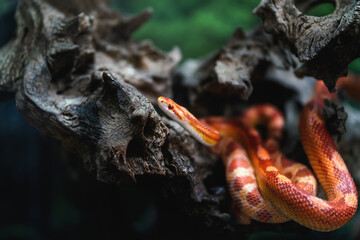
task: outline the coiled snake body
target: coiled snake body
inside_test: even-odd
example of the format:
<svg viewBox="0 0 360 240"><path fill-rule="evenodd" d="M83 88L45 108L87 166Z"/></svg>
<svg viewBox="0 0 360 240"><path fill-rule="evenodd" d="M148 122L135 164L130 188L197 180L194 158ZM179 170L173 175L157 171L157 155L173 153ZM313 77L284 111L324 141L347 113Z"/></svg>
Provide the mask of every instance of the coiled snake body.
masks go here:
<svg viewBox="0 0 360 240"><path fill-rule="evenodd" d="M327 201L315 196L317 190L316 181L310 170L304 165L291 161L282 156L277 147L280 138L283 121L281 115L274 107L267 105L253 106L238 118L209 117L199 121L187 110L170 99L163 97L159 97L158 102L159 106L163 111L187 130L200 142L211 147L212 151L221 157L226 167L226 175L228 187L233 200L233 212L239 223L249 224L251 219L271 223L280 223L291 219L311 229L321 231L329 231L339 228L349 221L356 212L358 199L356 187L335 145L331 136L326 129L321 113L324 103L322 97L315 97L304 106L299 122L300 135L304 150L315 173L327 197ZM266 123L268 129L267 140L263 143L261 137L254 127L259 122Z"/></svg>

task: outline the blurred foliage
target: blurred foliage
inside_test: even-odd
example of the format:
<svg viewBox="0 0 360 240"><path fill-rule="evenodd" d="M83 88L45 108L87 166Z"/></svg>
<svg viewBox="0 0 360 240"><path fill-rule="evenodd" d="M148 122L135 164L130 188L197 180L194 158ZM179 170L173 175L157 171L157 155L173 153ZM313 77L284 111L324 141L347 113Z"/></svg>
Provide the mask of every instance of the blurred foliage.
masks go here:
<svg viewBox="0 0 360 240"><path fill-rule="evenodd" d="M312 16L325 16L331 14L335 9L334 5L331 3L323 3L314 6L307 11L306 14Z"/></svg>
<svg viewBox="0 0 360 240"><path fill-rule="evenodd" d="M143 233L153 228L157 220L156 210L150 193L136 191L132 189L120 189L114 186L99 185L97 189L90 188L94 183L89 184L89 179L81 183L76 183L72 180L66 164L55 143L41 135L26 122L16 110L15 101L12 96L10 100L0 102L0 146L1 162L0 186L6 193L0 200L0 239L48 239L51 234L57 239L116 239L108 236L96 235L98 229L110 229L121 226L129 232ZM260 23L260 19L253 15L252 11L261 0L184 0L180 1L160 0L111 0L112 4L120 11L131 14L136 14L150 6L154 11L153 18L134 34L135 39L150 39L160 48L168 51L174 46L180 46L184 59L201 57L219 49L230 37L237 27L241 27L245 31L249 31ZM14 14L16 0L0 0L0 46L10 39L15 29ZM313 232L304 238L313 239L345 239L349 239L351 231L355 226L359 225L360 219L358 214L350 223L343 228L331 233L319 233ZM97 215L96 210L101 204L94 200L97 196L103 201L103 205L107 206L108 199L123 199L117 204L128 208L117 210L119 222L113 219L104 222L108 214L105 207L100 209L103 215ZM265 232L252 234L249 239L299 239L303 237L292 233L280 233ZM322 16L330 14L334 9L332 4L321 4L309 10L307 15ZM360 58L349 65L350 70L360 73ZM118 190L118 198L113 198L114 188ZM106 188L111 188L107 193ZM103 197L110 193L109 197Z"/></svg>
<svg viewBox="0 0 360 240"><path fill-rule="evenodd" d="M191 0L174 1L162 0L136 0L128 1L112 0L114 7L126 13L135 14L149 7L153 8L153 18L134 34L135 39L150 39L159 47L168 51L174 46L180 46L184 58L195 58L206 55L216 50L227 41L237 27L241 27L243 30L247 31L251 29L256 25L260 23L260 19L251 12L258 4L260 0L245 0L241 1L229 0L199 0L195 1Z"/></svg>
<svg viewBox="0 0 360 240"><path fill-rule="evenodd" d="M0 0L0 47L6 43L11 37L13 34L15 30L16 23L15 22L15 17L14 17L16 6L17 0Z"/></svg>
<svg viewBox="0 0 360 240"><path fill-rule="evenodd" d="M0 227L0 239L40 239L39 235L38 234L35 230L35 229L27 225L18 224L14 224L12 225Z"/></svg>
<svg viewBox="0 0 360 240"><path fill-rule="evenodd" d="M197 58L208 54L218 49L226 42L237 27L241 27L245 31L249 31L262 21L252 13L253 9L259 4L260 0L244 0L240 1L230 0L199 0L195 1L191 0L184 0L175 2L166 0L135 0L129 1L115 0L111 0L114 7L123 12L131 14L135 14L147 8L153 8L153 18L133 35L135 39L150 39L160 48L168 51L175 46L179 46L183 54L183 58ZM324 3L315 6L307 12L308 15L317 16L324 16L334 12L334 5L330 3Z"/></svg>
<svg viewBox="0 0 360 240"><path fill-rule="evenodd" d="M15 2L17 1L13 0L1 0L0 3L0 15L1 15L5 12L7 12L14 3Z"/></svg>
<svg viewBox="0 0 360 240"><path fill-rule="evenodd" d="M199 0L195 1L191 0L184 0L175 2L167 0L130 0L126 1L122 0L111 0L111 2L116 9L128 14L136 14L148 8L153 10L153 18L134 34L134 39L150 39L155 45L164 50L169 51L175 46L179 46L183 55L183 60L189 58L197 58L205 56L219 49L230 37L237 27L241 28L245 31L249 31L262 22L260 19L252 13L253 9L259 4L260 0L244 0L240 1L230 0ZM316 16L325 16L331 14L335 9L333 3L322 3L313 7L306 12L307 15ZM350 64L349 70L353 72L360 73L360 59Z"/></svg>
<svg viewBox="0 0 360 240"><path fill-rule="evenodd" d="M352 73L360 74L360 58L358 58L356 59L350 63L348 69L349 67L349 71L354 72Z"/></svg>

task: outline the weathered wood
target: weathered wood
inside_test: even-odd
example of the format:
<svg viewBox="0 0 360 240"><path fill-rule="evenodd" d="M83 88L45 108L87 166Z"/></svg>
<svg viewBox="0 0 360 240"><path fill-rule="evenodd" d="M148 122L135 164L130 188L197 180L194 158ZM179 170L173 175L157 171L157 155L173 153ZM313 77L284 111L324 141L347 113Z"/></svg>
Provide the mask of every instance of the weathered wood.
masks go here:
<svg viewBox="0 0 360 240"><path fill-rule="evenodd" d="M241 109L238 104L245 101L252 95L254 82L263 81L268 68L274 67L288 71L296 64L296 59L289 51L280 44L270 35L265 33L262 27L259 27L246 35L241 29L237 29L226 44L217 52L208 58L203 59L186 61L183 65L178 68L175 77L175 82L182 91L179 98L184 102L189 104L194 112L201 116L225 114L228 115L237 115ZM177 93L175 92L175 98Z"/></svg>
<svg viewBox="0 0 360 240"><path fill-rule="evenodd" d="M265 30L280 39L289 46L293 53L297 55L302 65L295 71L298 76L308 75L324 80L328 88L332 90L334 89L338 77L346 75L348 64L356 58L360 56L360 2L356 0L310 1L299 1L300 11L295 5L294 0L262 0L258 7L253 12L263 19L263 23ZM322 17L309 16L305 14L306 10L312 6L324 2L332 2L336 9L332 14Z"/></svg>
<svg viewBox="0 0 360 240"><path fill-rule="evenodd" d="M109 8L106 1L36 0L23 0L19 2L16 16L17 32L13 40L0 50L0 91L14 92L18 109L29 122L42 132L59 140L68 150L72 151L91 173L100 181L110 184L136 183L150 188L160 194L162 199L171 199L169 206L177 209L174 219L180 214L189 217L212 232L224 232L237 235L236 230L246 233L275 228L279 231L307 231L293 223L275 225L255 224L245 227L238 225L231 221L229 199L223 177L210 181L212 176L223 175L218 159L192 138L175 122L159 116L153 105L159 95L172 96L191 107L197 115L220 114L233 115L241 111L240 101L256 102L251 96L265 95L271 98L274 93L262 94L256 86L267 84L266 80L276 77L280 82L276 89L281 89L289 95L279 108L285 109L288 103L303 104L305 97L299 97L301 91L310 92L311 83L306 89L300 89L297 84L292 87L289 78L297 82L292 70L300 64L278 38L283 39L299 57L303 64L296 72L300 75L308 74L325 78L329 87L333 87L333 79L341 74L344 68L358 53L358 49L349 46L358 46L357 29L355 25L357 12L352 10L344 17L350 20L342 22L341 28L335 24L340 15L348 9L348 5L339 5L339 14L326 18L315 19L303 15L288 1L273 1L273 6L264 0L256 12L264 18L265 29L275 36L268 35L261 27L247 34L238 29L228 42L215 54L208 58L187 62L177 69L174 79L171 73L176 67L182 56L177 48L168 53L158 50L149 42L136 42L131 39L131 34L151 17L151 11L147 10L135 16L128 17ZM330 34L329 38L319 38L319 30L325 23L330 25L326 28ZM331 50L341 39L340 49ZM282 19L297 16L296 22ZM297 26L308 26L297 31ZM329 61L325 56L334 56ZM341 63L338 57L344 57Z"/></svg>
<svg viewBox="0 0 360 240"><path fill-rule="evenodd" d="M178 48L167 54L158 50L150 42L136 42L130 39L131 33L148 19L152 12L146 11L134 17L126 17L112 10L102 1L54 1L24 0L19 2L16 18L18 24L16 37L0 50L0 91L15 92L17 108L30 123L42 132L59 140L68 150L72 151L91 173L99 180L109 184L132 183L137 182L141 185L151 186L154 190L164 193L163 198L173 199L182 204L182 215L208 219L210 225L223 223L227 224L217 209L220 199L224 197L224 191L220 196L209 193L203 182L212 172L217 160L209 151L194 140L175 123L161 118L152 106L160 94L167 95L171 94L170 73L181 58Z"/></svg>

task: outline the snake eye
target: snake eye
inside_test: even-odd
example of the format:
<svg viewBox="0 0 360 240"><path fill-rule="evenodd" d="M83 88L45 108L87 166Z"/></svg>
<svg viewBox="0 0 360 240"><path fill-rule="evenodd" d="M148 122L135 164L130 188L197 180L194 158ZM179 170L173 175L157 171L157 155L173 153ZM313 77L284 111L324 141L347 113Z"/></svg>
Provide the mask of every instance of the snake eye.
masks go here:
<svg viewBox="0 0 360 240"><path fill-rule="evenodd" d="M168 108L170 110L174 109L174 107L171 103L170 105L169 103Z"/></svg>

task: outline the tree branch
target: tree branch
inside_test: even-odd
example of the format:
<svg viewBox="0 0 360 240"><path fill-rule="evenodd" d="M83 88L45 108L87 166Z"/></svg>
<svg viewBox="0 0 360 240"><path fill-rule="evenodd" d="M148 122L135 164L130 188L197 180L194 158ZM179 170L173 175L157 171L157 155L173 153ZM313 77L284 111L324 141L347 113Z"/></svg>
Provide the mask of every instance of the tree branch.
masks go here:
<svg viewBox="0 0 360 240"><path fill-rule="evenodd" d="M346 75L348 64L356 58L360 56L360 37L359 33L360 13L360 3L355 0L349 0L345 1L337 0L332 1L336 8L332 14L322 17L309 16L304 13L309 7L325 1L307 1L306 5L304 0L299 4L302 11L297 8L292 0L262 0L258 7L253 12L262 18L265 30L280 39L289 46L303 64L296 70L296 74L301 77L305 75L312 76L318 79L323 79L330 90L334 89L337 79L341 76Z"/></svg>

